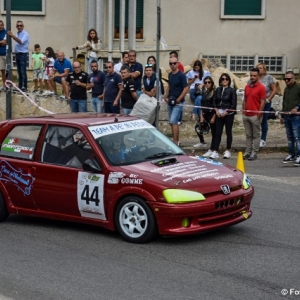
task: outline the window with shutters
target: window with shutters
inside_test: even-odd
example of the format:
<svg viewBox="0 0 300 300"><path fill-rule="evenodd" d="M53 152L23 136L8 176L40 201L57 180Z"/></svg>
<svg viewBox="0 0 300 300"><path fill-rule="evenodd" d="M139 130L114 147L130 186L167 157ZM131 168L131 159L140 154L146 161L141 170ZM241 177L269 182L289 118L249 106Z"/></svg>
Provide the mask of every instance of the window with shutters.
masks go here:
<svg viewBox="0 0 300 300"><path fill-rule="evenodd" d="M144 0L136 0L136 39L142 39L143 37L143 22L144 4ZM120 34L120 0L115 0L115 10L114 31L114 38L119 38ZM125 38L128 38L128 30L129 4L129 0L126 0L125 7Z"/></svg>
<svg viewBox="0 0 300 300"><path fill-rule="evenodd" d="M11 0L11 14L14 15L45 15L45 0ZM2 1L1 13L6 13L6 1Z"/></svg>
<svg viewBox="0 0 300 300"><path fill-rule="evenodd" d="M221 0L221 18L224 19L264 19L265 17L265 0Z"/></svg>

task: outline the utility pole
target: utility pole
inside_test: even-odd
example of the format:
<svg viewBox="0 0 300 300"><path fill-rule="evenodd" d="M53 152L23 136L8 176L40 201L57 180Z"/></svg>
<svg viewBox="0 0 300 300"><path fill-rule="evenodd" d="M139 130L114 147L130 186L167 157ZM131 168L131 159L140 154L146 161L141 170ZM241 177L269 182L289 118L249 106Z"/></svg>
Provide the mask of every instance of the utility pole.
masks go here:
<svg viewBox="0 0 300 300"><path fill-rule="evenodd" d="M11 65L12 49L12 41L10 36L6 35L6 75L7 75L6 79L12 81L11 71L12 67ZM9 88L6 93L6 119L11 119L12 117L12 90L13 89ZM11 31L11 0L5 0L6 2L6 29L7 31Z"/></svg>
<svg viewBox="0 0 300 300"><path fill-rule="evenodd" d="M159 120L159 109L160 101L159 97L160 93L160 82L159 78L160 74L159 69L160 71L160 49L161 29L161 0L157 0L157 26L156 45L156 96L157 100L156 115L155 125L158 130Z"/></svg>

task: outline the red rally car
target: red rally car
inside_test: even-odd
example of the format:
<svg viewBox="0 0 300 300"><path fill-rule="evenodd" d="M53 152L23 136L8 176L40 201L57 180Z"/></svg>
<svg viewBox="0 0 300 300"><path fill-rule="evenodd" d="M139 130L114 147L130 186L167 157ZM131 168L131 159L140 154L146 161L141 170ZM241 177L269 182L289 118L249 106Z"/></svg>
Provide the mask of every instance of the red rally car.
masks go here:
<svg viewBox="0 0 300 300"><path fill-rule="evenodd" d="M143 120L129 116L88 113L52 115L4 121L0 123L0 221L5 220L9 214L28 215L103 226L110 230L117 230L126 241L136 243L148 242L158 233L162 235L181 235L194 234L235 224L247 220L252 214L250 206L254 191L248 176L235 168L207 158L186 155L184 151L151 125Z"/></svg>

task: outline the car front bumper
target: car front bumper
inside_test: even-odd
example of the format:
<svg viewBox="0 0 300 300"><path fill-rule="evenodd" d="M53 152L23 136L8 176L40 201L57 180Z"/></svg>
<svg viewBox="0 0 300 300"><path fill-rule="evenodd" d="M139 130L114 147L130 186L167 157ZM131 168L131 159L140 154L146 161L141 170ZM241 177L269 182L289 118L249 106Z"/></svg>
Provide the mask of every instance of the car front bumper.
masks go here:
<svg viewBox="0 0 300 300"><path fill-rule="evenodd" d="M247 190L240 190L225 196L226 195L217 195L210 197L204 201L182 204L172 204L156 202L148 202L154 213L157 221L159 233L162 235L182 235L195 234L224 227L242 222L246 220L252 216L252 212L250 208L250 204L254 194L254 188L252 187Z"/></svg>

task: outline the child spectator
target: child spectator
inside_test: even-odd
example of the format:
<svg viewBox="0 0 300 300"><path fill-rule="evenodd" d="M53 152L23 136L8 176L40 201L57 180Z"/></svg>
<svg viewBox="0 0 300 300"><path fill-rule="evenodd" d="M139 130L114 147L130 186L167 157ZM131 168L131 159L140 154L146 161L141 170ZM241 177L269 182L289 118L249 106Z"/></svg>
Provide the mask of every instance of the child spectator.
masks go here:
<svg viewBox="0 0 300 300"><path fill-rule="evenodd" d="M45 50L45 54L42 58L45 68L43 75L44 83L45 81L46 90L43 94L43 96L49 96L54 95L54 90L48 77L51 73L52 68L53 69L55 58L56 58L55 55L54 51L52 47L47 47Z"/></svg>
<svg viewBox="0 0 300 300"><path fill-rule="evenodd" d="M37 93L38 91L38 82L40 87L40 92L38 93L42 94L43 92L43 81L42 83L43 75L43 59L42 61L43 54L39 51L41 51L40 45L35 43L34 48L35 53L32 54L32 59L31 68L33 68L34 89L33 92L33 93Z"/></svg>

